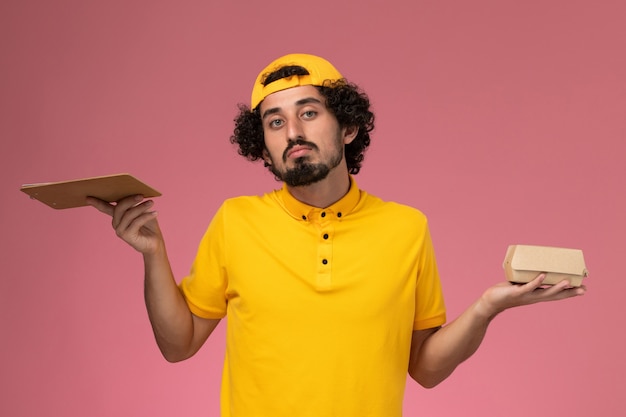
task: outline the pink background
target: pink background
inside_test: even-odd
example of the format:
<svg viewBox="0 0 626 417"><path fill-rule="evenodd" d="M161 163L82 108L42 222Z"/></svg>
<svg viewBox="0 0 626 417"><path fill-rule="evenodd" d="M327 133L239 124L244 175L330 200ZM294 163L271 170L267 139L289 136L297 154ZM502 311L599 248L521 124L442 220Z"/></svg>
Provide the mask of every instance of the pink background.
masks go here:
<svg viewBox="0 0 626 417"><path fill-rule="evenodd" d="M624 1L352 1L320 0L313 2L253 1L84 1L4 0L0 3L1 255L0 416L217 416L224 324L196 357L182 364L168 364L159 356L143 306L141 257L114 236L107 218L90 209L55 211L19 193L20 184L130 171L165 194L156 201L175 273L181 278L188 270L201 235L220 203L229 196L261 193L279 186L260 164L249 164L228 143L237 102L246 102L256 73L273 58L292 51L322 54L369 93L377 114L377 131L358 182L361 187L384 198L416 206L429 215L451 319L456 316L489 286L503 278L501 263L508 243L525 243L583 248L590 273L587 296L559 303L520 308L496 318L480 351L437 389L427 391L408 381L405 405L406 416L626 416L623 391L625 384L624 300L626 137L626 7Z"/></svg>

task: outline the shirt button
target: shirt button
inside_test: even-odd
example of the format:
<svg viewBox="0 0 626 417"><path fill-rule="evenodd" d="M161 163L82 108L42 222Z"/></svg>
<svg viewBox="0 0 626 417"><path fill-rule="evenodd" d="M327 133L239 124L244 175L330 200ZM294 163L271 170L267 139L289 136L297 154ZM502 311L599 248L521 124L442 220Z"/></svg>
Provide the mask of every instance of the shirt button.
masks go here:
<svg viewBox="0 0 626 417"><path fill-rule="evenodd" d="M323 259L322 262L325 266L328 262L327 259Z"/></svg>
<svg viewBox="0 0 626 417"><path fill-rule="evenodd" d="M305 220L307 219L305 215L302 215L302 219Z"/></svg>
<svg viewBox="0 0 626 417"><path fill-rule="evenodd" d="M324 239L328 239L329 235L328 234L324 234L323 237Z"/></svg>
<svg viewBox="0 0 626 417"><path fill-rule="evenodd" d="M321 215L322 218L326 216L326 213L324 212L322 212Z"/></svg>
<svg viewBox="0 0 626 417"><path fill-rule="evenodd" d="M338 212L337 215L337 217L340 217L338 218L342 217L342 213L340 212Z"/></svg>

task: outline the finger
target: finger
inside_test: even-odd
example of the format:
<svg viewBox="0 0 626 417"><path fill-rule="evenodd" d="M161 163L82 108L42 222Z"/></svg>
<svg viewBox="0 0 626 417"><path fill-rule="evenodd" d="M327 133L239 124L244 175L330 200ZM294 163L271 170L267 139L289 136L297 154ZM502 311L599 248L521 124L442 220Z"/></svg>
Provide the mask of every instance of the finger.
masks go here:
<svg viewBox="0 0 626 417"><path fill-rule="evenodd" d="M574 290L577 296L581 296L585 294L587 290L586 286L582 285L581 286L574 288Z"/></svg>
<svg viewBox="0 0 626 417"><path fill-rule="evenodd" d="M546 277L546 273L541 273L536 277L523 286L524 290L529 291L527 292L532 292L541 287Z"/></svg>
<svg viewBox="0 0 626 417"><path fill-rule="evenodd" d="M542 290L542 291L538 296L538 301L554 301L584 295L586 291L586 287L572 287L569 280L564 280L548 288Z"/></svg>
<svg viewBox="0 0 626 417"><path fill-rule="evenodd" d="M112 225L116 230L122 222L124 217L131 208L138 205L143 199L143 195L134 195L123 198L114 205Z"/></svg>
<svg viewBox="0 0 626 417"><path fill-rule="evenodd" d="M103 200L93 197L87 197L85 202L89 205L94 207L99 211L108 215L113 216L115 207L111 204Z"/></svg>
<svg viewBox="0 0 626 417"><path fill-rule="evenodd" d="M582 295L587 291L585 286L576 287L572 286L570 281L568 279L564 279L547 290L547 295L553 295L561 293L576 295Z"/></svg>
<svg viewBox="0 0 626 417"><path fill-rule="evenodd" d="M133 219L126 229L126 233L130 235L138 235L141 228L145 226L149 222L153 220L157 215L157 211L150 211L142 214Z"/></svg>
<svg viewBox="0 0 626 417"><path fill-rule="evenodd" d="M119 235L121 232L122 234L128 231L138 231L140 229L134 227L130 230L131 226L136 220L138 218L146 213L153 205L153 200L148 200L135 205L121 213L117 214L117 206L116 209L116 214L114 217L114 223L113 225Z"/></svg>
<svg viewBox="0 0 626 417"><path fill-rule="evenodd" d="M579 296L584 294L584 292L579 291L579 288L567 288L560 291L553 293L545 295L545 301L551 301L560 300L573 297Z"/></svg>
<svg viewBox="0 0 626 417"><path fill-rule="evenodd" d="M116 202L115 206L116 212L121 213L140 203L143 199L143 195L137 194L139 195L134 195L126 197Z"/></svg>

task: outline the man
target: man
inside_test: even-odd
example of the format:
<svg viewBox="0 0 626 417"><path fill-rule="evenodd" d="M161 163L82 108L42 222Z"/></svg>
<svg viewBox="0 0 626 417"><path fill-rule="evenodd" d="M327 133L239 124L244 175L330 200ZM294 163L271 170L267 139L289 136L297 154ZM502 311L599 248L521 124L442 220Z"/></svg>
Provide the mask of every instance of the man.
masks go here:
<svg viewBox="0 0 626 417"><path fill-rule="evenodd" d="M117 235L143 254L145 265L145 294L147 309L159 348L168 361L180 361L195 355L222 318L228 315L227 346L222 385L222 416L400 416L407 370L411 377L426 388L437 385L478 348L493 317L511 307L584 295L585 287L573 288L565 281L544 289L541 275L526 285L499 284L489 289L457 319L445 326L445 309L432 245L425 216L415 209L381 200L358 188L353 177L359 170L374 122L367 96L345 80L329 62L311 55L294 54L279 58L261 72L254 85L250 108L242 105L231 141L239 146L239 153L251 160L262 159L277 179L284 183L282 189L259 197L240 197L227 200L218 211L201 242L192 271L178 286L173 276L152 202L135 195L113 204L90 198L89 203L112 217Z"/></svg>

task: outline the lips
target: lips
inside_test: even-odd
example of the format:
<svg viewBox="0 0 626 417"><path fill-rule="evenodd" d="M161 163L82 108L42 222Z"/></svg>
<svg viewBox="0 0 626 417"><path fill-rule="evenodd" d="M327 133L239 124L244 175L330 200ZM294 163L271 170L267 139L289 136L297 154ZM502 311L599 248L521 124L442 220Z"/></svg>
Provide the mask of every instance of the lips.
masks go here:
<svg viewBox="0 0 626 417"><path fill-rule="evenodd" d="M311 147L298 145L290 149L287 153L287 158L291 157L296 158L304 155L306 152L311 150Z"/></svg>
<svg viewBox="0 0 626 417"><path fill-rule="evenodd" d="M288 158L296 158L304 156L311 150L316 150L317 146L313 143L302 140L296 140L298 141L291 142L285 150L283 154L283 161L286 162Z"/></svg>

